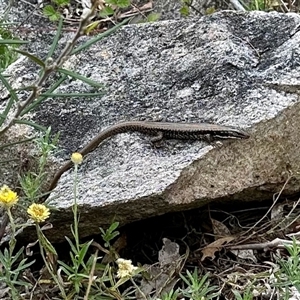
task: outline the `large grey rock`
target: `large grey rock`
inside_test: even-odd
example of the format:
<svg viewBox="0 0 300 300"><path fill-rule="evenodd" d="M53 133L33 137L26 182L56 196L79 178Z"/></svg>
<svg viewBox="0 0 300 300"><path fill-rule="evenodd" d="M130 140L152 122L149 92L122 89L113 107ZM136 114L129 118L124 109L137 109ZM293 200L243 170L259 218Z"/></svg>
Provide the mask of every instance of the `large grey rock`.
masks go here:
<svg viewBox="0 0 300 300"><path fill-rule="evenodd" d="M297 94L279 92L267 86L266 82L288 82L300 75L297 61L300 34L295 30L300 20L299 15L257 12L247 13L223 12L211 16L185 21L168 21L149 24L126 26L113 35L94 45L86 52L70 58L65 66L105 85L106 93L103 97L95 98L50 99L43 104L32 119L45 125L51 125L54 132L60 132L61 153L56 157L63 161L74 151L80 148L107 126L123 120L161 120L175 122L209 122L240 127L252 133L249 140L226 142L221 146L209 145L203 142L166 141L161 149L153 148L148 138L140 134L124 134L111 138L86 157L79 173L79 193L81 237L100 232L98 227L107 225L116 219L122 224L164 213L202 206L212 201L243 201L268 199L274 193L279 191L291 172L295 174L300 164L299 146L300 136L300 106ZM53 229L50 238L57 241L69 233L72 220L71 208L73 201L73 172L67 172L61 178L57 187L50 196L50 203L61 210L52 214ZM71 80L60 87L59 92L83 92L91 89L78 81ZM25 70L34 71L27 62L22 61L21 68L16 66L7 70L20 80L26 76ZM284 190L287 194L299 191L299 181L291 180Z"/></svg>

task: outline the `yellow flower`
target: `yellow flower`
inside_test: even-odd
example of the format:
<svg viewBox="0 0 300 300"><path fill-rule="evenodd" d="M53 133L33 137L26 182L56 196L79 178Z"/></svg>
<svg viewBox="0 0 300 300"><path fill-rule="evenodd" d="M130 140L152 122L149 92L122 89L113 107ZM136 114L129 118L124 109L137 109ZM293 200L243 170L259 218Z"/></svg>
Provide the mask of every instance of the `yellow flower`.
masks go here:
<svg viewBox="0 0 300 300"><path fill-rule="evenodd" d="M121 278L128 277L132 277L134 274L134 270L135 272L138 268L132 265L132 261L131 260L127 260L120 258L115 262L117 262L119 269L117 273L117 277Z"/></svg>
<svg viewBox="0 0 300 300"><path fill-rule="evenodd" d="M73 153L71 157L71 161L76 165L81 164L83 160L83 158L81 154L77 152Z"/></svg>
<svg viewBox="0 0 300 300"><path fill-rule="evenodd" d="M7 185L3 185L1 189L0 190L0 204L2 207L9 208L13 206L13 205L17 203L18 199L17 193L13 192Z"/></svg>
<svg viewBox="0 0 300 300"><path fill-rule="evenodd" d="M27 210L27 212L32 220L38 223L43 222L49 217L50 213L49 209L44 205L42 204L40 204L32 203Z"/></svg>

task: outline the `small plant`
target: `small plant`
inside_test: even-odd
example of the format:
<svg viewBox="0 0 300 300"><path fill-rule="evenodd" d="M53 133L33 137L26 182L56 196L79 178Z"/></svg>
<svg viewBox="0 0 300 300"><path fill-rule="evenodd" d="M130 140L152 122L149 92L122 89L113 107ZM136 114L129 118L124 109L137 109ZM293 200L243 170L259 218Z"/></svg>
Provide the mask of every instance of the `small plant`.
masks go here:
<svg viewBox="0 0 300 300"><path fill-rule="evenodd" d="M161 16L161 14L159 13L153 13L155 12L151 13L147 16L146 22L154 22L158 21Z"/></svg>
<svg viewBox="0 0 300 300"><path fill-rule="evenodd" d="M108 248L109 247L111 247L110 241L114 239L115 237L119 235L119 231L116 231L119 225L119 222L115 222L110 225L110 227L105 231L104 232L103 228L99 228L102 234L101 235L103 239L105 242L104 246Z"/></svg>
<svg viewBox="0 0 300 300"><path fill-rule="evenodd" d="M81 164L83 159L81 153L73 153L71 159L74 164L75 168L74 185L74 203L72 207L73 214L74 220L73 226L71 226L71 232L75 242L73 244L72 240L66 237L71 249L70 254L72 265L70 266L62 261L58 261L59 264L62 271L67 275L67 279L71 286L69 289L69 295L79 294L83 286L84 281L88 279L90 270L85 262L88 249L93 241L92 240L83 244L80 244L79 239L79 233L78 228L79 224L78 207L77 200L78 194L77 190L78 184L77 179L78 165Z"/></svg>
<svg viewBox="0 0 300 300"><path fill-rule="evenodd" d="M18 43L20 43L7 28L7 24L3 20L1 21L0 19L0 71L5 69L12 63L17 59L17 54L12 50L18 47Z"/></svg>
<svg viewBox="0 0 300 300"><path fill-rule="evenodd" d="M180 11L181 15L186 17L189 16L190 12L190 7L192 4L192 0L181 0L182 6L180 9Z"/></svg>
<svg viewBox="0 0 300 300"><path fill-rule="evenodd" d="M267 7L267 2L264 0L251 0L248 5L248 10L252 11L256 10L260 11L264 11Z"/></svg>
<svg viewBox="0 0 300 300"><path fill-rule="evenodd" d="M120 9L129 7L130 5L130 0L105 0L101 7L99 15L100 17L105 18L113 15L117 13Z"/></svg>
<svg viewBox="0 0 300 300"><path fill-rule="evenodd" d="M0 262L1 266L0 273L0 278L1 282L5 283L8 288L9 293L13 299L19 299L19 294L18 287L23 286L29 286L30 284L20 279L20 273L34 263L34 261L26 263L27 259L22 257L24 247L20 248L18 252L14 253L16 242L15 235L17 227L15 224L13 216L11 210L14 205L16 205L19 200L18 195L7 186L4 184L0 190L0 206L5 209L9 220L11 225L11 237L9 241L9 246L2 251L0 251Z"/></svg>
<svg viewBox="0 0 300 300"><path fill-rule="evenodd" d="M300 246L294 237L291 245L287 245L285 246L290 256L286 259L278 258L278 263L281 269L275 274L276 280L275 286L282 288L284 288L284 293L288 294L288 289L293 286L300 293L300 256L299 258L300 252Z"/></svg>
<svg viewBox="0 0 300 300"><path fill-rule="evenodd" d="M179 296L179 291L175 291L171 290L171 291L162 295L162 298L156 300L177 300Z"/></svg>
<svg viewBox="0 0 300 300"><path fill-rule="evenodd" d="M88 259L87 257L88 251L93 242L92 240L83 244L79 244L79 234L78 229L79 221L78 217L77 192L77 178L78 166L82 161L82 157L80 153L73 153L71 159L75 166L74 187L74 203L72 209L73 210L74 222L71 228L72 235L74 242L70 239L66 237L71 249L70 254L71 264L69 265L62 261L58 261L61 270L63 274L67 275L68 287L68 292L64 291L64 295L69 298L71 298L85 291L86 299L90 296L106 296L106 299L124 299L124 295L119 291L119 287L129 280L140 271L137 267L133 266L131 260L126 260L119 257L116 261L118 268L118 272L108 264L102 268L102 271L99 276L94 276L94 272L97 264L97 253ZM105 247L109 247L108 251L100 246L100 249L105 251L105 253L111 254L112 248L110 241L120 233L116 231L119 224L115 221L105 232L101 227L102 236L105 242ZM131 291L126 290L126 294L134 292L132 288ZM56 281L58 281L58 276L54 274L52 275L56 277Z"/></svg>
<svg viewBox="0 0 300 300"><path fill-rule="evenodd" d="M249 288L248 286L246 290L241 296L240 292L239 292L235 290L233 290L233 294L235 295L235 299L238 300L253 300L253 294L251 290L251 286L249 286Z"/></svg>
<svg viewBox="0 0 300 300"><path fill-rule="evenodd" d="M52 0L53 5L46 5L43 9L43 14L47 17L48 17L50 21L57 21L60 19L61 15L59 11L60 10L65 6L69 4L70 0Z"/></svg>
<svg viewBox="0 0 300 300"><path fill-rule="evenodd" d="M210 286L210 283L208 279L209 274L205 274L202 278L200 277L199 277L197 268L195 268L193 273L190 273L187 269L187 277L186 277L181 274L179 275L186 284L188 288L181 290L183 296L188 297L188 299L199 300L208 299L206 300L212 299L218 296L219 292L213 293L214 292L215 292L217 288L216 286Z"/></svg>
<svg viewBox="0 0 300 300"><path fill-rule="evenodd" d="M37 145L37 149L39 149L40 153L39 158L38 165L35 171L31 170L24 175L20 177L20 182L23 192L25 195L27 203L32 203L39 199L43 196L42 192L45 181L47 176L46 171L46 167L49 157L51 153L56 147L58 140L58 134L52 140L50 137L51 131L50 127L46 130L45 134L35 140Z"/></svg>

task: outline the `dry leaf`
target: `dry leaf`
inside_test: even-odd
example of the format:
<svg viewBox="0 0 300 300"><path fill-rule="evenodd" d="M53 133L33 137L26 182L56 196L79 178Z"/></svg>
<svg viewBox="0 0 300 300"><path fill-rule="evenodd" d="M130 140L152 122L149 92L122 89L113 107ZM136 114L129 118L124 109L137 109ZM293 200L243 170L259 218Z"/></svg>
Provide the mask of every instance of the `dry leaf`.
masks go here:
<svg viewBox="0 0 300 300"><path fill-rule="evenodd" d="M215 252L221 250L223 245L228 243L235 239L236 238L232 236L228 236L219 239L212 243L208 245L201 251L203 255L201 259L201 261L204 261L207 257L210 258L214 259L215 257Z"/></svg>
<svg viewBox="0 0 300 300"><path fill-rule="evenodd" d="M230 230L221 222L218 221L214 219L211 219L213 231L217 238L219 237L230 236L231 234Z"/></svg>

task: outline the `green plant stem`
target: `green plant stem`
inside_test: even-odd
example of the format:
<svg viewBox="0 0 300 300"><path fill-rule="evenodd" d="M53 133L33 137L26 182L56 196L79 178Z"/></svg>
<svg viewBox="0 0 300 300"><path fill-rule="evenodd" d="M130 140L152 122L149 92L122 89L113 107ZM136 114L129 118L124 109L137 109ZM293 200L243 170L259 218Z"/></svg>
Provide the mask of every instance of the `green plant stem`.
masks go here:
<svg viewBox="0 0 300 300"><path fill-rule="evenodd" d="M9 219L11 230L11 238L9 242L9 245L10 257L12 257L13 253L16 243L15 235L16 229L16 227L11 213L11 209L9 207L7 210L7 214Z"/></svg>
<svg viewBox="0 0 300 300"><path fill-rule="evenodd" d="M5 274L6 278L6 282L9 287L10 287L12 299L18 299L18 291L14 285L12 284L12 280L11 275L12 277L11 269L12 271L12 266L13 252L15 248L16 242L15 236L16 228L11 212L11 208L7 208L7 214L9 219L11 230L11 238L9 242L9 270L6 270Z"/></svg>
<svg viewBox="0 0 300 300"><path fill-rule="evenodd" d="M44 249L40 240L40 238L39 238L39 242L40 252L43 260L45 264L48 271L55 282L59 288L63 299L67 299L67 297L64 288L61 284L57 277L57 275L52 271L52 267L49 264L44 254ZM40 228L37 222L36 224L36 230L39 237L40 235L44 233L42 233Z"/></svg>
<svg viewBox="0 0 300 300"><path fill-rule="evenodd" d="M73 214L74 218L74 224L73 233L75 240L76 248L78 252L80 251L79 242L79 235L78 228L79 224L78 217L78 207L77 203L78 185L78 164L75 164L74 181L74 203L72 207Z"/></svg>
<svg viewBox="0 0 300 300"><path fill-rule="evenodd" d="M95 269L97 261L98 254L98 250L95 251L97 252L95 252L92 264L91 270L89 276L89 280L88 284L84 298L84 300L88 300L91 289L92 284L93 282L93 278L95 271Z"/></svg>

